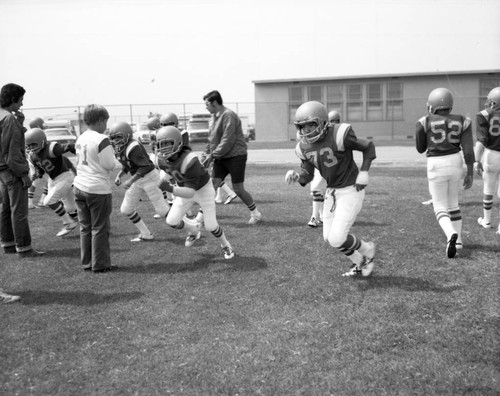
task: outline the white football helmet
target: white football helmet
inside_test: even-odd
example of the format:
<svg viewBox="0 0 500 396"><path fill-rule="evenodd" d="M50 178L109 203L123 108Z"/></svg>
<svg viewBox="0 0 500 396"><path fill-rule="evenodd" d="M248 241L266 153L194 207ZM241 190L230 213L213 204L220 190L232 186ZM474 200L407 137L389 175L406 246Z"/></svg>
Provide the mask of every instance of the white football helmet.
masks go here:
<svg viewBox="0 0 500 396"><path fill-rule="evenodd" d="M500 87L494 87L489 93L487 97L487 99L485 103L485 108L493 110L497 110L500 109Z"/></svg>
<svg viewBox="0 0 500 396"><path fill-rule="evenodd" d="M167 126L171 126L178 127L178 118L176 114L172 113L167 113L163 115L162 115L160 119L160 124L162 127Z"/></svg>
<svg viewBox="0 0 500 396"><path fill-rule="evenodd" d="M42 129L38 128L34 128L29 130L25 133L25 139L26 151L34 153L38 153L46 146L47 142L47 138L45 133Z"/></svg>
<svg viewBox="0 0 500 396"><path fill-rule="evenodd" d="M131 126L126 122L117 122L111 127L109 134L109 138L114 149L116 153L121 153L126 147L129 141L133 139L133 132Z"/></svg>
<svg viewBox="0 0 500 396"><path fill-rule="evenodd" d="M303 143L313 143L323 139L327 131L328 123L328 114L324 105L316 101L310 101L303 104L297 109L294 123L297 129L298 136ZM315 124L315 128L311 130L312 124Z"/></svg>
<svg viewBox="0 0 500 396"><path fill-rule="evenodd" d="M183 147L182 138L181 132L177 128L173 126L165 126L160 129L157 134L156 139L155 147L157 156L165 160L170 158L177 153L181 151Z"/></svg>
<svg viewBox="0 0 500 396"><path fill-rule="evenodd" d="M451 111L453 107L453 97L451 93L448 89L444 88L437 88L432 91L428 96L427 105L428 112L431 114L435 114L437 110L447 110Z"/></svg>
<svg viewBox="0 0 500 396"><path fill-rule="evenodd" d="M339 112L335 110L333 110L328 113L328 119L330 123L338 124L340 123L340 119L341 117Z"/></svg>

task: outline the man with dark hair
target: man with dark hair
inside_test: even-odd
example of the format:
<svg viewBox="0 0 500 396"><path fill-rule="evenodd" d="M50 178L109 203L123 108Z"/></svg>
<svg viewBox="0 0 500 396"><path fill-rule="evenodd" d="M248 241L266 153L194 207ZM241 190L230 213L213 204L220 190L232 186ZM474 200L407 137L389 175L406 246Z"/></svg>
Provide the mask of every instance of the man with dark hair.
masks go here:
<svg viewBox="0 0 500 396"><path fill-rule="evenodd" d="M34 250L31 245L31 236L28 219L28 189L32 184L29 174L29 165L26 157L24 132L27 130L23 127L24 115L19 110L23 104L25 89L17 84L10 83L3 86L0 93L0 189L3 200L0 213L0 242L5 254L17 253L20 258L41 256L45 253Z"/></svg>
<svg viewBox="0 0 500 396"><path fill-rule="evenodd" d="M262 218L262 214L258 211L257 207L250 193L244 187L245 170L247 159L247 146L242 129L241 120L235 112L225 107L221 96L219 92L215 90L206 94L203 98L205 102L206 108L214 117L210 131L209 142L205 151L202 156L203 165L208 168L213 159L212 179L215 190L217 190L221 183L229 173L231 177L233 190L247 206L251 213L249 224L256 224L260 222Z"/></svg>

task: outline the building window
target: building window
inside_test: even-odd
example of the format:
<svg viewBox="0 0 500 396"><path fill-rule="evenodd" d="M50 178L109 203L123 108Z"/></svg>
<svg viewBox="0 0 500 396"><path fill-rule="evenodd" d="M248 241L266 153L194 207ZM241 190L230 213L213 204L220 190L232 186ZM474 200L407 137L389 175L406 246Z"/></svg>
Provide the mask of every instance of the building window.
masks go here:
<svg viewBox="0 0 500 396"><path fill-rule="evenodd" d="M484 107L488 93L494 88L499 86L500 79L493 78L490 78L486 79L482 79L480 82L479 103L479 108L481 111Z"/></svg>
<svg viewBox="0 0 500 396"><path fill-rule="evenodd" d="M402 83L398 82L388 82L387 85L387 97L386 116L386 120L403 120L403 88Z"/></svg>
<svg viewBox="0 0 500 396"><path fill-rule="evenodd" d="M367 120L374 120L378 121L383 120L383 85L380 83L368 83L367 86Z"/></svg>
<svg viewBox="0 0 500 396"><path fill-rule="evenodd" d="M327 86L326 93L326 105L328 112L334 110L339 111L342 115L343 109L343 86L340 84L335 85Z"/></svg>
<svg viewBox="0 0 500 396"><path fill-rule="evenodd" d="M317 101L323 103L323 87L321 86L311 86L309 87L308 88L308 101Z"/></svg>
<svg viewBox="0 0 500 396"><path fill-rule="evenodd" d="M363 105L362 84L347 84L347 90L346 116L348 121L363 121Z"/></svg>
<svg viewBox="0 0 500 396"><path fill-rule="evenodd" d="M304 88L302 87L290 87L289 90L289 122L292 123L294 122L295 118L296 111L301 104L304 102L303 95Z"/></svg>

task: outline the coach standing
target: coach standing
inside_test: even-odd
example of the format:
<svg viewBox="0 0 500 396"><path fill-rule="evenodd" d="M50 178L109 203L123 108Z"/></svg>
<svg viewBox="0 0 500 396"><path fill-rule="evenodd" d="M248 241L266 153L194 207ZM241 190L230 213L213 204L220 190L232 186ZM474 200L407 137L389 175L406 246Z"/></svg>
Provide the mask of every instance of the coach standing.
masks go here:
<svg viewBox="0 0 500 396"><path fill-rule="evenodd" d="M258 210L250 193L244 189L244 185L245 171L247 159L247 147L243 133L240 119L236 113L223 105L223 100L220 93L215 90L206 94L203 98L205 102L206 108L214 117L210 131L209 142L202 158L204 167L208 167L213 159L213 165L212 178L214 187L216 191L227 175L230 174L233 188L234 191L247 206L251 213L249 224L256 224L261 221L262 215Z"/></svg>
<svg viewBox="0 0 500 396"><path fill-rule="evenodd" d="M37 251L31 247L31 236L28 219L28 189L32 184L29 175L29 167L25 151L25 140L24 133L26 129L23 126L24 116L19 110L23 104L25 89L17 84L10 83L3 86L0 93L0 187L3 200L0 213L0 240L5 254L17 253L20 258L41 256L46 253Z"/></svg>

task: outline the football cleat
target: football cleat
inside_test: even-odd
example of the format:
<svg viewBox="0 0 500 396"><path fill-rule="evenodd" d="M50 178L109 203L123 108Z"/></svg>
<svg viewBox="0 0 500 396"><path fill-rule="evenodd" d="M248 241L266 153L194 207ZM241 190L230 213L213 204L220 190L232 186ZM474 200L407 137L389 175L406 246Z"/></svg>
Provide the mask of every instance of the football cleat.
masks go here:
<svg viewBox="0 0 500 396"><path fill-rule="evenodd" d="M349 276L356 276L360 274L361 274L361 270L357 264L352 264L351 269L350 267L349 271L348 271L341 275L344 277Z"/></svg>
<svg viewBox="0 0 500 396"><path fill-rule="evenodd" d="M237 198L237 197L236 193L235 195L228 196L224 203L224 205L226 205L230 204L233 200Z"/></svg>
<svg viewBox="0 0 500 396"><path fill-rule="evenodd" d="M185 243L185 247L191 247L195 242L197 240L201 238L201 231L198 231L198 233L194 235L190 234L186 237Z"/></svg>
<svg viewBox="0 0 500 396"><path fill-rule="evenodd" d="M0 301L3 303L10 303L15 302L20 300L21 298L20 296L12 295L11 295L0 290Z"/></svg>
<svg viewBox="0 0 500 396"><path fill-rule="evenodd" d="M478 224L484 228L489 229L491 228L491 223L485 221L485 219L481 217L479 217L477 221L478 221Z"/></svg>
<svg viewBox="0 0 500 396"><path fill-rule="evenodd" d="M252 214L250 219L247 224L254 225L262 221L262 214L259 212L255 213L257 214Z"/></svg>
<svg viewBox="0 0 500 396"><path fill-rule="evenodd" d="M497 235L500 235L500 224L496 232Z"/></svg>
<svg viewBox="0 0 500 396"><path fill-rule="evenodd" d="M55 235L59 237L60 237L64 236L68 234L76 228L78 224L78 222L74 222L67 224Z"/></svg>
<svg viewBox="0 0 500 396"><path fill-rule="evenodd" d="M456 254L457 251L456 244L458 238L458 234L454 233L451 237L447 244L446 253L448 258L454 258Z"/></svg>
<svg viewBox="0 0 500 396"><path fill-rule="evenodd" d="M374 265L373 261L375 254L375 244L372 242L366 242L369 246L368 251L366 255L363 255L363 262L360 267L362 276L366 277L370 275L373 270Z"/></svg>
<svg viewBox="0 0 500 396"><path fill-rule="evenodd" d="M222 251L223 253L224 259L230 259L234 257L234 252L231 246L221 246Z"/></svg>
<svg viewBox="0 0 500 396"><path fill-rule="evenodd" d="M323 225L323 223L321 219L317 219L313 216L310 221L309 221L307 225L312 228L316 228Z"/></svg>
<svg viewBox="0 0 500 396"><path fill-rule="evenodd" d="M142 235L143 234L139 234L139 235L132 239L131 238L131 242L135 242L152 241L154 238L152 234L151 234L148 236L147 237Z"/></svg>

